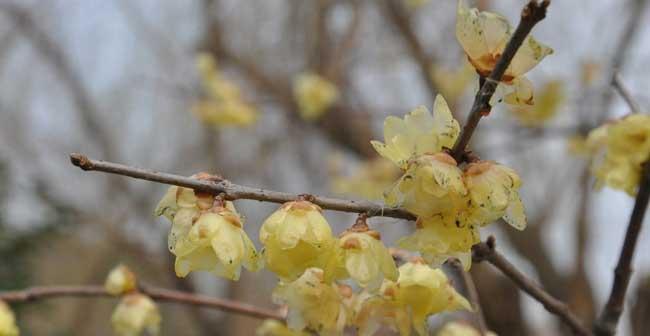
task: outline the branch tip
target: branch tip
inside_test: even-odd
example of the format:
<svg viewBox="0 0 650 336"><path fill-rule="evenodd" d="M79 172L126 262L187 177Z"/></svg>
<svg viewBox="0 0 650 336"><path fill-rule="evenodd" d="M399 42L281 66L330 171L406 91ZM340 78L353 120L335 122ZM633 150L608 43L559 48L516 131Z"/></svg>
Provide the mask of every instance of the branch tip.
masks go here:
<svg viewBox="0 0 650 336"><path fill-rule="evenodd" d="M69 156L72 164L82 169L87 171L89 170L93 170L93 165L92 163L87 156L84 155L79 153L71 153Z"/></svg>

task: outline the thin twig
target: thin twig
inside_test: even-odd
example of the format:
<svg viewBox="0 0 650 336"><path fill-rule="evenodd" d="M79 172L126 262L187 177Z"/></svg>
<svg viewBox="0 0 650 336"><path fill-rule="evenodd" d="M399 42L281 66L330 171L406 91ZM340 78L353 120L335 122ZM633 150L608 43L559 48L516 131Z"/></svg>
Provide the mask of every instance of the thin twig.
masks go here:
<svg viewBox="0 0 650 336"><path fill-rule="evenodd" d="M485 242L481 242L473 247L473 262L488 261L516 284L524 291L543 305L546 310L560 318L563 322L569 326L576 335L591 335L590 330L584 326L578 317L571 312L567 304L555 298L547 292L536 283L521 272L502 255L495 250L495 241L492 236Z"/></svg>
<svg viewBox="0 0 650 336"><path fill-rule="evenodd" d="M283 203L299 199L300 195L238 185L225 180L214 182L154 171L154 170L138 168L110 162L91 159L82 154L74 153L69 156L73 165L87 171L98 171L161 183L181 186L216 195L224 193L229 200L244 199L255 200L276 203ZM317 196L309 196L310 200L324 209L356 213L366 213L370 216L380 216L414 220L415 216L403 208L388 208L383 205L363 200L348 200Z"/></svg>
<svg viewBox="0 0 650 336"><path fill-rule="evenodd" d="M195 306L210 308L263 319L269 318L279 320L284 320L284 316L278 312L235 301L210 297L171 290L147 286L142 286L138 291L150 297L154 300L159 301L180 303ZM41 287L33 287L17 291L12 291L0 292L0 300L9 303L16 303L31 302L54 298L67 297L114 297L101 286L43 286Z"/></svg>
<svg viewBox="0 0 650 336"><path fill-rule="evenodd" d="M629 284L632 273L632 262L648 204L650 199L650 159L643 164L641 179L634 206L630 219L617 265L614 272L614 280L608 300L598 320L595 322L594 329L595 334L599 336L606 336L615 334L619 320L624 308L625 297Z"/></svg>
<svg viewBox="0 0 650 336"><path fill-rule="evenodd" d="M619 73L615 73L614 75L612 84L631 109L633 113L640 113L642 110L640 106L633 97L629 89L625 85Z"/></svg>
<svg viewBox="0 0 650 336"><path fill-rule="evenodd" d="M501 79L522 43L535 25L545 18L547 9L551 0L545 0L539 3L535 0L531 0L524 8L522 12L520 21L510 40L504 50L496 65L476 95L468 118L452 151L452 156L459 162L480 120L483 116L488 114L491 108L489 103Z"/></svg>
<svg viewBox="0 0 650 336"><path fill-rule="evenodd" d="M448 263L455 271L459 278L462 282L463 290L466 295L469 299L473 309L476 320L481 336L487 335L488 330L487 325L480 302L478 291L470 273L466 272L461 262L457 259L451 259Z"/></svg>

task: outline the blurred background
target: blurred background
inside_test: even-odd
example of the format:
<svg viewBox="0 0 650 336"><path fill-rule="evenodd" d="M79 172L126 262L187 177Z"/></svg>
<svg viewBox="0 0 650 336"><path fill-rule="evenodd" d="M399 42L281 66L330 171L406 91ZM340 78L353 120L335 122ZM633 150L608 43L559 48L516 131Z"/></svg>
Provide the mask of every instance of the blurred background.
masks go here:
<svg viewBox="0 0 650 336"><path fill-rule="evenodd" d="M297 193L378 199L396 173L377 160L368 140L382 138L382 122L387 115L403 115L420 104L431 108L436 93L443 93L458 120L464 122L478 84L454 36L456 0L200 0L196 1L116 0L0 0L0 291L36 285L100 284L109 270L121 261L131 267L145 283L234 299L270 308L275 278L270 272L243 273L239 283L196 273L183 280L176 278L165 240L170 223L151 214L168 186L96 173L85 173L69 164L68 153L81 152L96 158L185 175L203 171L221 174L235 183ZM615 67L643 108L648 106L650 39L647 8L642 0L601 0L586 2L556 0L552 4L547 18L533 30L535 37L556 50L530 73L540 103L535 110L513 110L500 103L481 125L470 146L484 159L496 160L516 169L524 181L522 192L529 219L529 228L521 233L503 225L491 225L482 235L494 234L504 254L556 296L568 302L580 317L591 321L608 294L633 199L622 192L610 190L594 191L587 160L580 154L581 136L605 120L629 113L628 107L608 86ZM567 334L558 321L487 264L472 267L490 329L501 335L548 335ZM64 298L16 307L24 335L111 335L110 316L114 300ZM234 124L203 119L195 106L209 97L195 62L199 51L213 56L220 77L239 87L239 96L257 116L253 122ZM251 335L260 320L162 303L163 335ZM647 227L641 235L621 335L645 335L641 320L650 316L650 237ZM301 118L292 87L295 77L307 71L319 74L338 87L339 99L316 120ZM278 206L243 200L235 204L246 219L246 230L259 248L258 230L263 220ZM413 224L385 217L371 220L389 245L415 228ZM482 0L471 4L504 14L516 25L524 0ZM326 215L337 234L353 222L354 216L326 211ZM448 315L431 319L437 326Z"/></svg>

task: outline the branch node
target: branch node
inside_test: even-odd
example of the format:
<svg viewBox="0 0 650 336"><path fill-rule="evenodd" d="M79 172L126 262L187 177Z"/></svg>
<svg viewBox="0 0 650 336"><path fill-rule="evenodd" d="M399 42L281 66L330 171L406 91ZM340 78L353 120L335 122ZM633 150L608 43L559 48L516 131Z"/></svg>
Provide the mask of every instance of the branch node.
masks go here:
<svg viewBox="0 0 650 336"><path fill-rule="evenodd" d="M79 153L71 153L70 156L70 160L72 164L86 171L93 170L94 166L87 156L84 155Z"/></svg>

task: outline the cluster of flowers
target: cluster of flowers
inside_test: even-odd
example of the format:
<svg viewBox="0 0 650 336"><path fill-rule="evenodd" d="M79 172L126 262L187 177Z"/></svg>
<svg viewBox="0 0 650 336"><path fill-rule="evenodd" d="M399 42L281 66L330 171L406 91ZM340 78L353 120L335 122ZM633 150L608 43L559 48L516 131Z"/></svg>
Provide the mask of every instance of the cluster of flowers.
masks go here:
<svg viewBox="0 0 650 336"><path fill-rule="evenodd" d="M324 115L338 100L340 96L339 90L335 84L324 77L316 73L307 71L299 74L295 77L293 84L293 93L301 118L307 121L315 121Z"/></svg>
<svg viewBox="0 0 650 336"><path fill-rule="evenodd" d="M214 58L208 54L202 53L197 56L196 65L201 77L202 86L204 93L203 98L194 104L192 111L206 124L217 127L226 126L248 126L252 124L257 120L258 114L257 110L245 101L241 95L239 88L233 83L224 78L217 68Z"/></svg>
<svg viewBox="0 0 650 336"><path fill-rule="evenodd" d="M260 240L265 247L259 255L242 228L242 221L231 203L216 197L199 193L187 188L171 187L159 204L156 213L170 219L173 224L169 237L169 249L176 257L176 274L183 277L192 271L207 271L237 281L242 266L254 272L263 265L277 275L280 281L273 294L274 302L288 305L287 325L294 331L309 330L324 334L340 334L346 326L358 328L363 335L370 335L380 325L385 324L408 336L412 326L422 333L426 328L426 316L443 311L470 308L469 303L455 291L442 271L433 269L419 261L406 263L398 269L389 251L383 244L377 231L370 230L362 217L349 229L336 238L320 208L306 198L284 204L266 219L260 230ZM339 281L353 279L362 290L357 294ZM209 178L200 173L196 178Z"/></svg>
<svg viewBox="0 0 650 336"><path fill-rule="evenodd" d="M445 151L456 143L460 128L458 122L454 119L443 97L439 95L434 102L434 116L424 107L418 107L402 119L395 117L387 117L384 126L385 143L373 141L373 145L380 155L395 163L404 173L385 194L385 202L392 206L401 206L418 216L416 233L397 242L400 247L420 252L426 261L438 266L450 257L459 258L468 269L471 264L471 247L480 241L478 229L500 218L521 231L526 227L526 219L518 191L521 185L520 178L512 169L491 161L478 161L459 166L456 160Z"/></svg>

